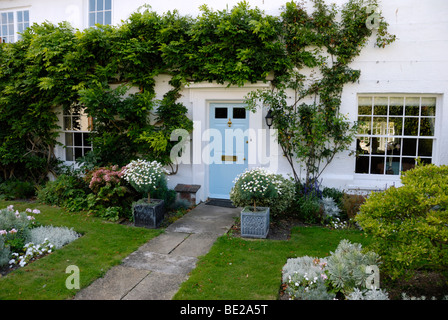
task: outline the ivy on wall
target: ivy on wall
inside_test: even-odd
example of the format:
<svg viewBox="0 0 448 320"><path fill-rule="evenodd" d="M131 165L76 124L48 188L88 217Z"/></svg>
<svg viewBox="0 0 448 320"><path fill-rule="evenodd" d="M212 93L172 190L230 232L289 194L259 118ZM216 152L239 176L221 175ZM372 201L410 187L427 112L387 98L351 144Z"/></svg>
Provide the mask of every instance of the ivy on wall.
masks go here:
<svg viewBox="0 0 448 320"><path fill-rule="evenodd" d="M319 92L320 102L325 112L334 113L340 103L339 95L344 84L359 78L359 71L352 70L347 66L359 53L372 31L365 26L367 5L376 5L375 1L351 0L347 2L340 21L336 22L337 8L328 6L321 0L313 0L315 11L310 16L299 3L287 3L281 16L271 16L242 2L229 10L214 11L206 6L201 6L202 14L195 18L180 15L175 11L159 15L146 6L133 14L119 26L98 26L81 31L72 29L68 23L53 24L46 22L39 25L35 24L26 30L17 43L0 45L0 172L5 179L21 175L34 178L37 182L56 166L54 150L58 133L57 121L59 109L81 104L96 121L92 138L95 150L85 160L93 165L120 164L142 155L168 164L172 143L169 139L172 130L176 128L192 130L192 121L187 116L187 108L177 101L184 84L189 81L211 81L241 86L248 82L265 81L268 74L273 73L275 78L272 82L277 91L293 87L301 96ZM159 101L155 100L155 77L161 74L171 74L171 90ZM323 76L313 86L303 87L304 76L297 71L306 68L318 67ZM377 32L377 45L382 46L394 40L387 32L387 25L382 19ZM330 67L324 58L329 55L336 58ZM130 87L139 88L135 94L125 94Z"/></svg>

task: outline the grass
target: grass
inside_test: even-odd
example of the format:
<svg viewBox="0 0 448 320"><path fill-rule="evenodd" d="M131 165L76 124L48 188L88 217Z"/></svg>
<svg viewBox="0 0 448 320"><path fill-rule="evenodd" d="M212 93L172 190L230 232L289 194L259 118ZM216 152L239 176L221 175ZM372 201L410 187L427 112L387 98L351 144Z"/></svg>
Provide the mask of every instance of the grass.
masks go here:
<svg viewBox="0 0 448 320"><path fill-rule="evenodd" d="M79 291L75 289L67 289L65 283L70 274L66 272L66 268L71 265L76 265L80 271L80 288L86 287L96 279L101 277L113 266L118 264L126 257L140 246L162 232L161 230L139 228L112 223L88 215L68 213L60 208L47 206L35 203L14 202L0 201L0 209L12 204L16 210L23 211L27 208L39 208L42 214L36 215L36 220L43 225L64 226L71 228L82 234L80 238L44 257L39 259L0 278L0 300L53 300L70 299Z"/></svg>
<svg viewBox="0 0 448 320"><path fill-rule="evenodd" d="M341 239L345 239L362 244L364 246L368 244L368 240L360 231L350 230L332 230L321 227L295 227L289 241L261 240L250 240L228 236L223 236L218 239L208 254L200 258L195 269L191 273L190 277L181 287L173 299L182 300L274 300L278 298L279 291L281 284L281 274L282 268L288 258L302 256L325 257L335 250Z"/></svg>

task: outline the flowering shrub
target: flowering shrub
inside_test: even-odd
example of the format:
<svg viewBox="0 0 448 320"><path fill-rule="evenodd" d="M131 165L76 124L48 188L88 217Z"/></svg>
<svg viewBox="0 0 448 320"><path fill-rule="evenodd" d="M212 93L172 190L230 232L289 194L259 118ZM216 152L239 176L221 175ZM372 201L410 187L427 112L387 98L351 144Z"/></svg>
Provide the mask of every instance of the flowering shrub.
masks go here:
<svg viewBox="0 0 448 320"><path fill-rule="evenodd" d="M326 271L327 260L324 258L321 259L306 256L293 259L289 259L283 268L283 283L287 283L286 293L288 293L291 299L306 300L330 300L335 298L335 294L327 291L327 287L326 282L328 278Z"/></svg>
<svg viewBox="0 0 448 320"><path fill-rule="evenodd" d="M134 160L129 163L124 169L123 178L128 182L129 182L134 189L139 192L148 195L148 202L150 202L150 193L156 190L161 187L165 187L167 178L166 179L167 170L163 168L162 164L156 161L151 162L144 160Z"/></svg>
<svg viewBox="0 0 448 320"><path fill-rule="evenodd" d="M267 206L271 208L271 212L275 215L280 213L287 209L294 197L294 184L288 179L279 174L274 174L263 168L253 168L255 169L248 170L238 175L234 181L234 185L231 190L230 195L230 199L235 206L253 206L253 210L256 211L256 206Z"/></svg>
<svg viewBox="0 0 448 320"><path fill-rule="evenodd" d="M109 186L119 184L123 176L124 172L123 173L124 168L120 168L116 165L110 167L101 167L93 171L85 177L89 183L89 187L94 193L98 193L101 187L105 186Z"/></svg>
<svg viewBox="0 0 448 320"><path fill-rule="evenodd" d="M11 205L4 209L0 209L0 266L1 266L7 263L9 258L10 252L21 251L25 243L29 236L30 228L35 225L35 217L28 214L38 214L41 212L37 209L26 209L25 212L20 212Z"/></svg>

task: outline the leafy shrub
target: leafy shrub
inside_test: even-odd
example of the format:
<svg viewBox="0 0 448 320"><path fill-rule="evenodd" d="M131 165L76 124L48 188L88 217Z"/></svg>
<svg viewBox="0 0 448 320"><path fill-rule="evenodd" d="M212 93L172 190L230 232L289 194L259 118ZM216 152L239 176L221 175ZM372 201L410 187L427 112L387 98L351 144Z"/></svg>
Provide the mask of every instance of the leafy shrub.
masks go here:
<svg viewBox="0 0 448 320"><path fill-rule="evenodd" d="M54 246L56 250L67 244L75 240L80 236L72 229L65 227L44 226L40 226L30 230L28 241L34 244L41 244L48 240Z"/></svg>
<svg viewBox="0 0 448 320"><path fill-rule="evenodd" d="M5 244L5 240L3 236L0 235L0 267L7 264L9 260L10 254L10 247Z"/></svg>
<svg viewBox="0 0 448 320"><path fill-rule="evenodd" d="M342 207L343 211L347 216L350 219L354 219L357 214L358 213L361 206L365 201L366 197L362 195L350 194L344 193L343 197L342 198Z"/></svg>
<svg viewBox="0 0 448 320"><path fill-rule="evenodd" d="M406 274L412 274L412 270L419 268L429 268L435 270L446 270L448 266L448 201L448 166L436 166L431 164L417 167L404 173L401 178L403 184L400 188L392 187L382 192L373 193L362 206L356 220L365 231L373 237L372 248L381 256L384 263L383 267L393 279Z"/></svg>
<svg viewBox="0 0 448 320"><path fill-rule="evenodd" d="M28 199L35 196L36 190L34 186L31 182L16 180L18 179L8 179L0 184L0 199L8 200L21 199Z"/></svg>
<svg viewBox="0 0 448 320"><path fill-rule="evenodd" d="M240 207L253 206L256 210L256 206L269 207L271 212L274 217L284 213L289 207L294 197L294 185L292 181L284 177L280 174L275 174L270 172L263 168L255 168L246 171L236 177L235 181L230 193L230 199L235 206Z"/></svg>
<svg viewBox="0 0 448 320"><path fill-rule="evenodd" d="M321 206L320 199L313 195L304 196L296 193L296 198L294 202L294 207L295 213L299 219L307 223L318 223L321 218Z"/></svg>
<svg viewBox="0 0 448 320"><path fill-rule="evenodd" d="M77 198L86 198L86 185L82 179L72 175L66 174L61 174L53 181L48 181L44 187L38 189L37 196L37 200L42 203L50 205L55 205L65 207L68 201Z"/></svg>

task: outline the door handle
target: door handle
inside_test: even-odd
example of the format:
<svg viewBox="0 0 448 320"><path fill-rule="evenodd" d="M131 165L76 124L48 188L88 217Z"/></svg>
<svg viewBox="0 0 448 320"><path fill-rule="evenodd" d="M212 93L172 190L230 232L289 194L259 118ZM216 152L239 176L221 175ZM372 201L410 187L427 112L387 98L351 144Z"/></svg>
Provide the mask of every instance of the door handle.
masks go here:
<svg viewBox="0 0 448 320"><path fill-rule="evenodd" d="M231 119L230 117L229 120L227 124L228 124L228 127L231 127L232 124Z"/></svg>

